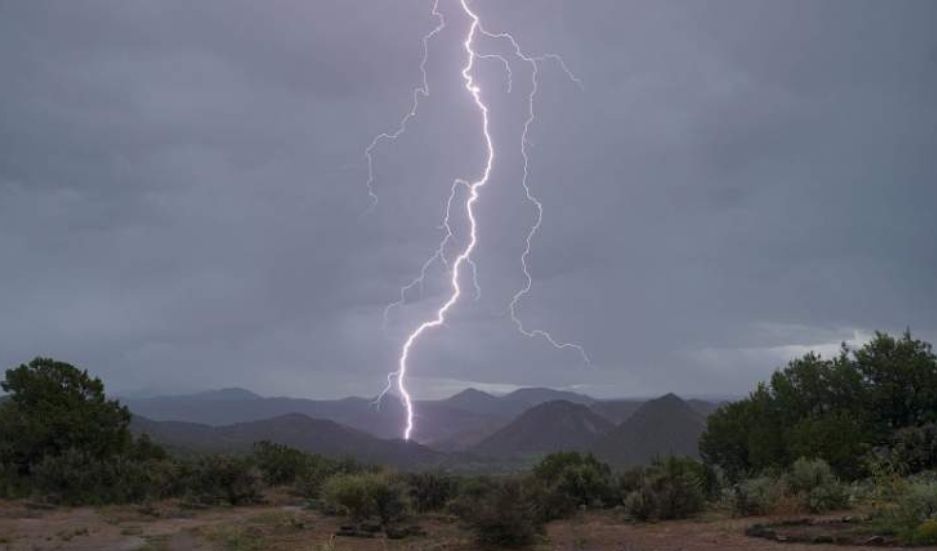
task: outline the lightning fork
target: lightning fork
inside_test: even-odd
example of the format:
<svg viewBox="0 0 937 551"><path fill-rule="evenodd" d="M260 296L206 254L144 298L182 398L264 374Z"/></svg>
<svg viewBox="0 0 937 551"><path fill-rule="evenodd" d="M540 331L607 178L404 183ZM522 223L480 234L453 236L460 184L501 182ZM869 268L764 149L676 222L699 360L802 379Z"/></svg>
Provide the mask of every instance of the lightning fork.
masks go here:
<svg viewBox="0 0 937 551"><path fill-rule="evenodd" d="M400 299L386 307L384 313L385 327L390 310L404 304L410 291L417 287L422 288L429 268L437 261L449 268L451 291L448 298L436 311L434 316L418 325L406 338L401 349L397 369L387 374L387 385L375 400L376 404L395 387L405 407L406 419L403 436L406 441L410 439L414 426L414 412L412 398L405 384L411 351L421 337L427 332L445 324L447 315L464 293L461 284L462 268L466 264L470 267L477 300L481 293L477 277L477 267L472 257L478 242L475 206L479 199L482 188L488 183L495 160L494 144L489 128L489 108L482 98L482 91L472 74L478 59L496 59L504 65L507 77L507 93L511 93L513 86L513 74L510 62L500 54L481 54L475 51L475 38L480 35L488 38L509 40L517 57L531 66L531 90L528 96L528 115L525 120L521 137L521 151L523 162L522 184L527 200L536 207L537 218L526 236L526 246L520 260L526 283L512 298L509 309L512 320L521 334L530 337L542 337L556 349L575 349L588 365L590 360L583 347L577 344L559 342L546 331L526 328L517 314L518 303L531 290L533 281L527 263L532 240L543 223L543 205L532 192L529 183L529 129L535 119L534 101L538 88L539 62L554 60L574 83L582 87L581 81L570 71L561 57L551 54L534 57L526 54L510 33L491 33L485 30L478 15L469 7L468 0L456 0L471 22L463 44L467 60L461 72L465 86L481 118L483 139L486 150L486 160L480 177L472 182L457 180L453 183L446 203L444 220L440 228L445 232L433 255L423 263L418 276L400 290ZM438 10L439 0L434 0L433 12L440 24L423 38L423 58L420 66L424 84L414 90L414 101L410 112L406 114L395 132L377 135L366 150L368 165L368 192L372 199L372 208L378 203L373 188L373 150L383 140L394 140L405 132L407 124L416 114L420 97L428 97L429 89L425 66L428 55L428 41L445 27L445 19ZM450 223L453 203L458 190L464 185L468 196L464 204L465 214L468 221L468 241L450 264L446 254L447 247L454 236Z"/></svg>
<svg viewBox="0 0 937 551"><path fill-rule="evenodd" d="M432 14L437 20L437 26L422 38L422 44L423 52L419 68L421 73L421 84L413 89L411 108L403 117L395 130L382 132L374 137L366 149L364 154L367 166L367 176L366 187L370 200L370 204L366 212L371 212L377 207L379 199L374 189L375 178L373 153L380 143L386 140L394 141L406 132L409 121L417 115L421 97L425 98L430 96L430 90L428 82L426 67L429 55L429 41L445 28L445 18L438 10L440 0L434 0Z"/></svg>

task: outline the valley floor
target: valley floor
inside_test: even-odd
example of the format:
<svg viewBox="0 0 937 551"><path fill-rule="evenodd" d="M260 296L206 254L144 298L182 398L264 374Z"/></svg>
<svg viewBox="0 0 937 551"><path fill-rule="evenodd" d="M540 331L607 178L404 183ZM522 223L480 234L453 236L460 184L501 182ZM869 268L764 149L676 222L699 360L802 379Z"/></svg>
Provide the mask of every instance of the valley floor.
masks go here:
<svg viewBox="0 0 937 551"><path fill-rule="evenodd" d="M37 508L22 502L0 502L0 551L86 550L157 551L161 550L306 551L383 550L467 551L477 549L470 534L445 517L427 516L417 519L428 535L397 540L332 537L343 520L273 501L270 505L237 508L183 509L169 503L146 507L136 506L89 508ZM550 523L546 539L536 550L685 551L746 550L805 551L839 550L844 551L870 548L824 545L785 544L745 537L744 527L766 519L731 519L721 518L636 525L622 522L615 513L588 513L574 519Z"/></svg>

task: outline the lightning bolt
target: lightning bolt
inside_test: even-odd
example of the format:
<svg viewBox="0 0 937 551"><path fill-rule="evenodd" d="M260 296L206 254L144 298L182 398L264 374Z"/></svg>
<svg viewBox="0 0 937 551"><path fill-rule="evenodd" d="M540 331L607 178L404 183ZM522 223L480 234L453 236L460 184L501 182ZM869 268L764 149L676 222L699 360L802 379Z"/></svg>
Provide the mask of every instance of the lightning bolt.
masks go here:
<svg viewBox="0 0 937 551"><path fill-rule="evenodd" d="M393 308L404 306L411 291L418 288L421 294L429 270L437 261L449 269L451 290L448 298L436 311L432 318L423 322L407 336L402 346L396 370L387 375L387 385L374 401L377 406L386 394L396 387L406 411L406 421L402 437L409 441L414 425L413 400L405 385L411 351L421 337L429 331L445 324L447 315L463 294L461 280L463 266L470 266L476 301L482 295L477 276L477 266L471 257L478 243L475 207L483 187L489 182L495 159L494 143L490 132L489 108L482 98L482 89L474 80L473 71L478 59L495 59L503 64L507 77L506 92L511 93L513 86L513 74L510 62L501 54L479 53L474 49L476 36L508 41L517 57L531 67L531 87L528 97L528 114L523 126L520 148L523 161L523 174L521 182L526 198L535 208L537 217L526 236L524 251L519 259L526 282L513 296L507 309L518 331L525 336L543 338L556 349L574 349L588 366L592 364L582 345L557 341L548 331L527 328L517 313L518 304L532 290L533 280L528 264L533 240L543 221L543 205L533 193L529 183L529 130L535 119L534 101L538 90L539 63L553 60L573 82L582 87L582 83L569 69L562 58L553 54L534 56L527 55L510 33L491 33L483 27L480 17L469 7L467 0L456 0L471 22L463 43L467 61L461 72L465 87L480 115L486 154L485 164L480 176L472 182L458 179L453 182L445 208L443 222L439 227L444 233L433 254L424 262L418 275L400 290L400 298L384 309L384 327ZM446 27L445 19L439 11L439 0L434 0L432 13L437 19L438 25L423 38L423 55L420 65L422 84L414 89L411 110L406 113L395 131L377 135L365 151L368 169L367 189L371 200L371 210L377 206L378 199L374 189L373 151L384 140L395 140L404 133L410 120L416 116L420 98L430 96L426 68L429 51L429 41ZM447 249L454 236L450 222L453 204L461 188L468 194L463 207L468 221L468 241L452 261L448 260Z"/></svg>
<svg viewBox="0 0 937 551"><path fill-rule="evenodd" d="M430 91L426 69L429 55L429 41L445 28L445 20L443 16L438 10L439 0L434 0L432 14L437 20L437 26L422 38L422 58L419 66L421 74L421 84L413 89L411 106L393 131L383 132L375 136L364 152L367 168L367 176L366 187L371 202L367 212L373 211L377 206L379 199L374 188L375 179L373 154L376 148L384 141L395 141L406 132L408 124L417 114L421 98L429 97Z"/></svg>

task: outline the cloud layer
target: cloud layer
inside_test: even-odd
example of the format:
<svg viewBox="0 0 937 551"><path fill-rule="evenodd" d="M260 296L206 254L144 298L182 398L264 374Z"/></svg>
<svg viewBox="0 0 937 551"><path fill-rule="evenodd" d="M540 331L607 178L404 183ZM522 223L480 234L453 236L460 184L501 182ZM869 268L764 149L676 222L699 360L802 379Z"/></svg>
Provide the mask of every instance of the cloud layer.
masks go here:
<svg viewBox="0 0 937 551"><path fill-rule="evenodd" d="M159 2L96 0L78 3L0 2L0 306L0 361L6 367L43 353L88 367L115 389L175 390L240 385L266 393L311 396L377 393L404 334L443 297L440 271L382 329L381 314L432 251L451 180L476 176L483 155L476 117L461 87L463 18L443 0L451 26L436 38L428 63L431 93L404 138L378 148L375 161L380 206L369 215L362 151L376 133L394 128L419 80L420 37L434 26L429 2L372 0ZM586 85L581 91L557 69L545 65L531 141L531 183L547 212L530 261L535 287L519 308L524 319L586 346L596 365L583 368L576 357L516 334L505 315L506 302L523 281L518 258L534 210L523 201L516 134L523 112L523 79L509 96L497 62L481 65L479 77L491 98L499 158L480 207L479 279L485 290L481 301L468 303L414 353L414 383L423 397L450 392L461 384L573 386L600 395L743 392L793 353L908 325L925 338L937 338L937 155L937 5L927 1L711 2L479 0L474 5L492 31L510 30L534 52L559 52Z"/></svg>

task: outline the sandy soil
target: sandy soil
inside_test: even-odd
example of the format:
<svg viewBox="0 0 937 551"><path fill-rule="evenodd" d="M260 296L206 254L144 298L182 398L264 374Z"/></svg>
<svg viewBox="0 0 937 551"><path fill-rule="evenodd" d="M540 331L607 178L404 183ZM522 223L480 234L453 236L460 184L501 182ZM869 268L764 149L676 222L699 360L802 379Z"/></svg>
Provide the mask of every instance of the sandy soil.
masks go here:
<svg viewBox="0 0 937 551"><path fill-rule="evenodd" d="M350 538L332 538L343 520L281 504L249 507L188 510L171 503L147 507L123 507L38 509L21 502L0 502L0 551L86 550L145 551L183 550L290 551L294 550L329 551L359 550L364 551L467 551L477 549L470 534L446 517L423 517L417 521L427 532L427 536L398 540ZM549 525L545 541L537 546L537 550L590 551L714 551L720 550L827 551L852 551L870 548L827 545L785 544L746 537L743 532L748 525L768 519L730 519L720 518L635 525L623 522L614 512L586 514Z"/></svg>

